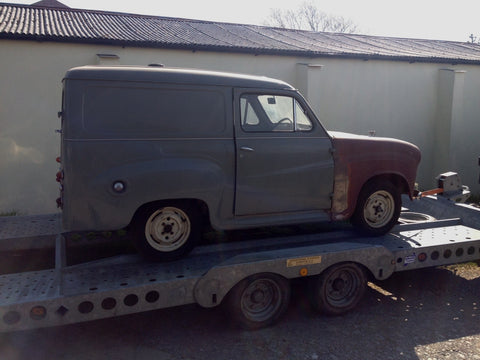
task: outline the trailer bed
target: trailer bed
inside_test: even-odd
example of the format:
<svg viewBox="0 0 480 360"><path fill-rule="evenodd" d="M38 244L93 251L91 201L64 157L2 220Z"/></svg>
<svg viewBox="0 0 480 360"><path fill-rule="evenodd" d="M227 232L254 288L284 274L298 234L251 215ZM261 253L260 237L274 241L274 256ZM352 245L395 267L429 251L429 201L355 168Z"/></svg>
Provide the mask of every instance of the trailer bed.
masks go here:
<svg viewBox="0 0 480 360"><path fill-rule="evenodd" d="M394 272L471 261L480 259L480 231L463 225L459 219L454 219L397 226L391 233L381 237L362 237L352 231L343 230L324 233L297 235L203 246L197 248L187 257L178 261L166 263L145 262L139 255L123 255L71 266L65 264L65 238L59 233L56 238L56 265L54 269L0 275L0 331L12 331L73 323L195 303L205 307L213 307L219 305L231 289L243 279L256 274L267 273L278 274L288 279L318 275L332 265L350 262L362 265L377 279L386 279ZM55 230L50 219L45 217L46 225ZM8 239L9 231L3 231L1 240ZM14 228L13 238L18 237L21 231ZM42 226L41 219L35 219L35 226ZM15 218L17 225L22 226L21 218Z"/></svg>

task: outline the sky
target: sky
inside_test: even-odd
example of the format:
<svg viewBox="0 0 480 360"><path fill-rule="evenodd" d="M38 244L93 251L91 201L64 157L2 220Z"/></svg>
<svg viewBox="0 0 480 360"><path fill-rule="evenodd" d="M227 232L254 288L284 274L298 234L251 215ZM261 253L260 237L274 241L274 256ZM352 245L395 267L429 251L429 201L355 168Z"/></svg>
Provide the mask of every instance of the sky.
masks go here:
<svg viewBox="0 0 480 360"><path fill-rule="evenodd" d="M437 0L404 0L400 1L378 0L311 0L320 9L330 15L342 16L353 21L357 25L358 33L369 35L395 37L459 41L463 42L470 41L470 34L480 37L480 2L476 0L457 0L453 1ZM217 0L171 0L167 1L157 0L59 0L70 8L90 9L148 15L174 17L246 24L264 25L272 8L285 9L296 9L306 0L243 0L239 1ZM38 0L1 0L7 3L32 4Z"/></svg>

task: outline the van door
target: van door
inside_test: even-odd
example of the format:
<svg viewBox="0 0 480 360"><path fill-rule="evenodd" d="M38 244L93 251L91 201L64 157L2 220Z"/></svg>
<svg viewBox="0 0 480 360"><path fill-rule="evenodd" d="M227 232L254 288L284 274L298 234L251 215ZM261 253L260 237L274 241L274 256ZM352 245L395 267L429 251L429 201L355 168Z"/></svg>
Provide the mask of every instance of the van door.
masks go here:
<svg viewBox="0 0 480 360"><path fill-rule="evenodd" d="M236 170L235 215L243 215L266 214L330 209L334 177L334 164L331 152L332 145L331 140L301 96L292 91L277 91L265 92L265 90L237 89L235 93L235 121L237 166Z"/></svg>

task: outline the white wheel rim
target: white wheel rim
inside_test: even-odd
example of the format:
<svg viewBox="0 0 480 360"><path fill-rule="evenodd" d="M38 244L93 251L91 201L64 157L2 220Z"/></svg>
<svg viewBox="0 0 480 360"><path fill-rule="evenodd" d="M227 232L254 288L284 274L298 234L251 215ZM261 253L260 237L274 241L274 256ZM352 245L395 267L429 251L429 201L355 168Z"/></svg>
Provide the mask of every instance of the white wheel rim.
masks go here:
<svg viewBox="0 0 480 360"><path fill-rule="evenodd" d="M176 250L185 244L189 237L191 229L191 223L186 213L179 209L174 207L166 207L154 212L148 219L145 226L145 236L148 244L158 251L169 252Z"/></svg>
<svg viewBox="0 0 480 360"><path fill-rule="evenodd" d="M371 195L367 200L363 212L365 221L370 227L375 228L380 228L388 224L391 220L394 214L395 208L395 201L392 195L387 191L383 190L379 190Z"/></svg>

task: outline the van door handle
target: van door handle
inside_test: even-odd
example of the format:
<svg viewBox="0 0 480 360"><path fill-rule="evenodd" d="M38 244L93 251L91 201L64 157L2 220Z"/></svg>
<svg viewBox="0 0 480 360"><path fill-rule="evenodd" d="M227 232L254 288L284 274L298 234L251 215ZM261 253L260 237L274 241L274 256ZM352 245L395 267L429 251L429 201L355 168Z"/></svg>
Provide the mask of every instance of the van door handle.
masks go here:
<svg viewBox="0 0 480 360"><path fill-rule="evenodd" d="M243 146L239 148L241 149L239 150L250 152L254 152L254 149L249 147Z"/></svg>

